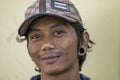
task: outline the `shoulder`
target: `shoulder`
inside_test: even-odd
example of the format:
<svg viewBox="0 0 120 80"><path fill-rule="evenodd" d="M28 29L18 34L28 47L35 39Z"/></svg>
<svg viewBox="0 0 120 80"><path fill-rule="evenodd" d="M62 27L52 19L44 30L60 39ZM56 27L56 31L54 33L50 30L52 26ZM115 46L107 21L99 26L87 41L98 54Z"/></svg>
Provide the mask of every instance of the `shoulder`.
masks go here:
<svg viewBox="0 0 120 80"><path fill-rule="evenodd" d="M92 80L90 78L82 74L80 74L80 78L83 80ZM35 75L37 76L33 76L30 80L40 80L40 75Z"/></svg>
<svg viewBox="0 0 120 80"><path fill-rule="evenodd" d="M92 80L90 78L82 74L80 74L80 78L83 80Z"/></svg>
<svg viewBox="0 0 120 80"><path fill-rule="evenodd" d="M34 76L33 76L29 79L32 80L40 80L40 75L36 75Z"/></svg>

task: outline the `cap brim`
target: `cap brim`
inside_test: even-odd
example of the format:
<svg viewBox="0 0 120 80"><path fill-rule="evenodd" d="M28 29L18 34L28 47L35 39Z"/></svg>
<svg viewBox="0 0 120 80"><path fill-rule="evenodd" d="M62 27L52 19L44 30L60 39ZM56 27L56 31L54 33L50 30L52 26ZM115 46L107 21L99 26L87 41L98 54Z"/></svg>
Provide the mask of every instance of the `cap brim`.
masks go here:
<svg viewBox="0 0 120 80"><path fill-rule="evenodd" d="M66 17L54 14L46 13L47 14L44 13L42 14L37 14L30 17L25 20L21 25L18 31L18 33L20 36L24 36L26 33L26 32L30 25L36 18L44 16L53 16L61 18L66 20L70 22L76 22L78 20L73 20L69 19Z"/></svg>

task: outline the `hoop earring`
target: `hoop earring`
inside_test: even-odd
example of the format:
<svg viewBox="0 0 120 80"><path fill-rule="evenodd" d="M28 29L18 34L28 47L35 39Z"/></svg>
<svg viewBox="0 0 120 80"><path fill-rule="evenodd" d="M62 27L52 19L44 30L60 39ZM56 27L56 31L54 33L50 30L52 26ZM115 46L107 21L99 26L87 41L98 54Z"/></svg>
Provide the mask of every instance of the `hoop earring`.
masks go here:
<svg viewBox="0 0 120 80"><path fill-rule="evenodd" d="M40 72L40 70L36 65L35 70L35 71Z"/></svg>
<svg viewBox="0 0 120 80"><path fill-rule="evenodd" d="M84 48L80 48L79 52L78 53L79 56L82 56L86 54L85 49Z"/></svg>

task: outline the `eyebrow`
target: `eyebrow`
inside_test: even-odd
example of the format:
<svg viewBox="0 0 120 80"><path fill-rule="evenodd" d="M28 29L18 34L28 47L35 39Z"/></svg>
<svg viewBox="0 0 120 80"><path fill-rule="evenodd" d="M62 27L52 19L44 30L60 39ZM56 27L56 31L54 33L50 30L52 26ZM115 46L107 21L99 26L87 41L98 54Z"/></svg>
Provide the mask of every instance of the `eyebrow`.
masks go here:
<svg viewBox="0 0 120 80"><path fill-rule="evenodd" d="M51 28L60 27L64 25L68 25L67 24L66 22L59 22L61 23L57 23L49 27Z"/></svg>
<svg viewBox="0 0 120 80"><path fill-rule="evenodd" d="M35 28L31 28L26 32L29 34L35 31L37 32L41 30Z"/></svg>

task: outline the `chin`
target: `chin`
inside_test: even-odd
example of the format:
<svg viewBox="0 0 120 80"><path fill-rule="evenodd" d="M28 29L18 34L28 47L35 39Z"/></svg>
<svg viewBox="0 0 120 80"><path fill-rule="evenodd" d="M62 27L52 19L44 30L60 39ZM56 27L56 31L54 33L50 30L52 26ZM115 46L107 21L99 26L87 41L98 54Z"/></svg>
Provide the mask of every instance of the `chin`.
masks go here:
<svg viewBox="0 0 120 80"><path fill-rule="evenodd" d="M65 72L65 69L59 68L61 67L57 68L53 68L53 67L49 69L46 69L40 72L48 75L57 75L62 73Z"/></svg>

